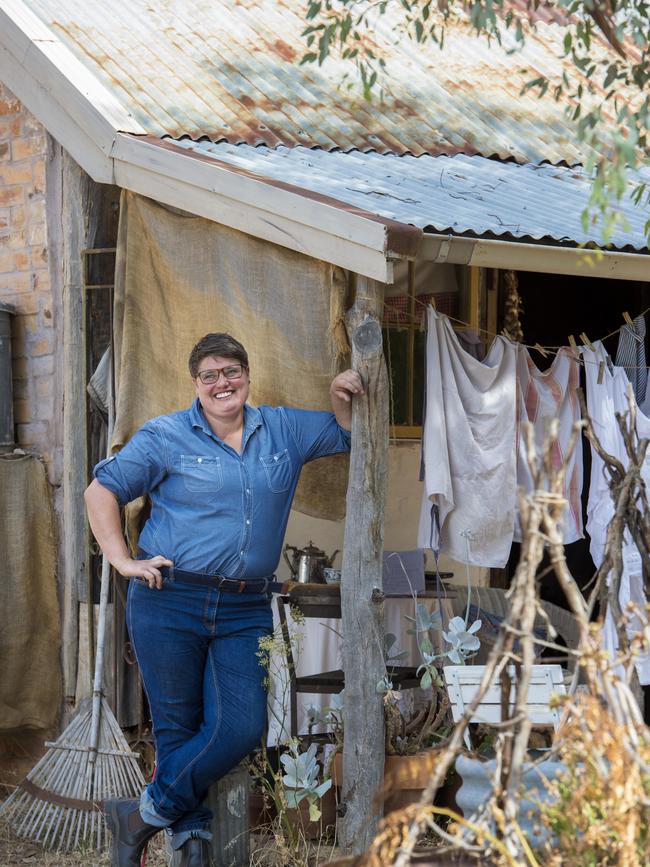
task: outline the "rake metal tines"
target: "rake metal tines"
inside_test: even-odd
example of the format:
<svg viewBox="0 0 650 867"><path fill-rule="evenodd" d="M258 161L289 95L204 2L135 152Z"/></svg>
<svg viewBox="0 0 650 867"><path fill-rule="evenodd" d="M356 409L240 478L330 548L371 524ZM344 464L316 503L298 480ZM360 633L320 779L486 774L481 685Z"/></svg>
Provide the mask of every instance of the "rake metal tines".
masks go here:
<svg viewBox="0 0 650 867"><path fill-rule="evenodd" d="M107 833L102 807L104 799L112 797L138 798L144 785L144 779L137 762L138 754L132 752L106 701L102 697L98 747L96 753L90 748L92 719L91 698L84 701L77 716L55 742L45 742L49 749L0 808L0 815L11 825L18 836L28 838L48 849L69 851L80 847L101 850L107 845Z"/></svg>

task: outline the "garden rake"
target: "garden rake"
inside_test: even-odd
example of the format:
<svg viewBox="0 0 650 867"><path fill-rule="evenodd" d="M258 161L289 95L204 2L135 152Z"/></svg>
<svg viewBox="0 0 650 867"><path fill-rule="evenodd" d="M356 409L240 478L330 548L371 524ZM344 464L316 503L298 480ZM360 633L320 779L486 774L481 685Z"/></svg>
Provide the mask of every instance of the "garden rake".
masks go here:
<svg viewBox="0 0 650 867"><path fill-rule="evenodd" d="M102 561L101 584L96 655L92 698L83 700L77 715L56 741L44 743L48 750L0 808L0 814L14 829L18 836L26 837L49 849L69 850L81 847L103 849L107 842L107 831L102 810L104 799L119 797L138 798L145 782L138 764L138 755L131 750L102 692L108 597L110 584L110 565L105 555ZM109 454L113 425L113 390L111 381L108 391L108 448Z"/></svg>

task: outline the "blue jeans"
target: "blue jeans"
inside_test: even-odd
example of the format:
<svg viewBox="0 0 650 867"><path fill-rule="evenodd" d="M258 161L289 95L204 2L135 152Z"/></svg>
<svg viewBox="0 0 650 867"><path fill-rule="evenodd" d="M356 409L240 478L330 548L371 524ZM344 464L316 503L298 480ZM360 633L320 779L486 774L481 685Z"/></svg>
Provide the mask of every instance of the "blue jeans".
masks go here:
<svg viewBox="0 0 650 867"><path fill-rule="evenodd" d="M211 784L218 780L260 743L266 724L266 673L257 655L259 639L272 632L272 618L268 595L231 593L166 580L161 590L151 590L144 581L131 579L128 593L127 622L150 707L156 750L156 776L144 795L159 821L179 840L208 832L212 815L203 802Z"/></svg>

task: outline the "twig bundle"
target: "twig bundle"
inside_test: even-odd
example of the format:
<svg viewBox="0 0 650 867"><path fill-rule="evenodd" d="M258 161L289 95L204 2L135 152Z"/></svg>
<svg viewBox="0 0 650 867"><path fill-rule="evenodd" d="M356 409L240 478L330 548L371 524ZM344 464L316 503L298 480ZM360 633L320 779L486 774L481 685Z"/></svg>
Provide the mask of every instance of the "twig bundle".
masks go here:
<svg viewBox="0 0 650 867"><path fill-rule="evenodd" d="M525 711L536 640L533 629L536 614L546 619L551 639L542 644L567 653L552 641L556 634L539 601L538 571L544 552L548 550L552 567L580 629L577 672L581 670L590 694L617 725L619 747L644 774L648 774L647 760L650 738L629 685L635 650L624 636L618 599L623 569L621 549L626 530L640 550L647 587L650 582L650 512L641 470L649 442L636 437L635 407L631 398L629 417L617 419L629 459L628 469L601 448L583 402L583 421L576 425L561 467L553 463L559 423L553 422L538 456L531 426L526 431L528 459L533 479L533 491L519 496L522 537L521 557L509 591L510 607L489 658L478 691L440 754L419 803L409 816L391 814L380 824L380 832L359 863L369 867L381 864L408 865L419 834L430 829L457 851L491 856L510 865L538 864L517 823L523 766L531 727ZM563 491L566 468L582 426L606 465L616 511L607 538L607 552L590 605L586 602L565 561L562 524L566 502ZM475 822L460 821L453 839L437 825L432 800L462 748L464 732L487 691L498 677L502 681L503 711L497 742L497 771L492 798ZM588 621L597 592L602 602L612 604L621 640L622 656L613 663L602 649L599 628ZM568 701L554 750L571 729L567 724L569 712L576 712L577 703ZM510 703L509 665L514 665L516 677L514 705ZM627 675L623 681L614 674L620 663L626 664Z"/></svg>

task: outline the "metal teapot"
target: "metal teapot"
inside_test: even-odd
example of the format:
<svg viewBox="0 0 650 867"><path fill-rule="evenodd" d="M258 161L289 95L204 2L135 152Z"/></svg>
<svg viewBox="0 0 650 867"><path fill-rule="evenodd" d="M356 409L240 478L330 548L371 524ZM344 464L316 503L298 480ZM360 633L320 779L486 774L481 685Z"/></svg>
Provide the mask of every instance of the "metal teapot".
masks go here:
<svg viewBox="0 0 650 867"><path fill-rule="evenodd" d="M292 580L302 583L324 583L323 568L331 567L338 549L329 557L320 549L314 546L310 539L309 545L302 549L287 544L284 548L283 555L291 572ZM290 560L288 551L293 552Z"/></svg>

